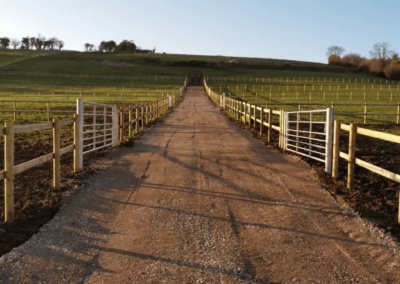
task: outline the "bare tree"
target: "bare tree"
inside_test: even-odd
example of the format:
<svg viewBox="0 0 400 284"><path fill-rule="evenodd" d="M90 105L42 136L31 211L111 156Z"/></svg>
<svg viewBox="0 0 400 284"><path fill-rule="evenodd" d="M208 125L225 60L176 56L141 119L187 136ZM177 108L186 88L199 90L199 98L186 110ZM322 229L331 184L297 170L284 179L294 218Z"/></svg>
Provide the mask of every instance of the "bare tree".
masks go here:
<svg viewBox="0 0 400 284"><path fill-rule="evenodd" d="M34 45L36 48L35 41L36 43L36 38L35 37L31 37L30 39L29 37L29 43L32 49L33 49Z"/></svg>
<svg viewBox="0 0 400 284"><path fill-rule="evenodd" d="M16 39L12 39L11 41L11 45L12 45L15 50L21 43L20 41Z"/></svg>
<svg viewBox="0 0 400 284"><path fill-rule="evenodd" d="M57 43L58 49L60 52L61 50L64 46L64 42L61 40L60 39Z"/></svg>
<svg viewBox="0 0 400 284"><path fill-rule="evenodd" d="M57 46L59 41L57 37L50 37L52 38L48 39L49 45L49 49L54 50L54 47Z"/></svg>
<svg viewBox="0 0 400 284"><path fill-rule="evenodd" d="M328 58L331 55L335 55L340 57L343 52L344 54L345 49L341 47L337 46L330 46L332 47L328 47L326 54Z"/></svg>
<svg viewBox="0 0 400 284"><path fill-rule="evenodd" d="M39 33L37 37L35 42L35 46L37 50L41 50L45 41L46 41L45 37L43 36Z"/></svg>
<svg viewBox="0 0 400 284"><path fill-rule="evenodd" d="M374 44L372 51L370 51L370 54L372 58L377 58L381 60L382 61L388 60L393 55L394 51L390 50L389 49L391 45L387 42L382 42Z"/></svg>

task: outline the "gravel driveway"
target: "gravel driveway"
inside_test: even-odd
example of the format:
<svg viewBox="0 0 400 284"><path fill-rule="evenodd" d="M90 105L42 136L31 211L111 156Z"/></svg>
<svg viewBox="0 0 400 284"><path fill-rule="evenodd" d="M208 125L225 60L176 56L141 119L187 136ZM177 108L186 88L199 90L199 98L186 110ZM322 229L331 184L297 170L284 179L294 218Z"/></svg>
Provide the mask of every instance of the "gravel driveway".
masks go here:
<svg viewBox="0 0 400 284"><path fill-rule="evenodd" d="M400 262L397 248L389 238L380 237L378 232L349 210L340 206L313 179L309 167L298 159L270 150L248 132L238 128L214 106L201 87L190 87L184 99L167 118L148 131L146 135L131 148L117 148L95 164L101 173L94 177L90 185L83 188L67 200L57 215L26 243L0 258L0 283L228 283L400 283Z"/></svg>

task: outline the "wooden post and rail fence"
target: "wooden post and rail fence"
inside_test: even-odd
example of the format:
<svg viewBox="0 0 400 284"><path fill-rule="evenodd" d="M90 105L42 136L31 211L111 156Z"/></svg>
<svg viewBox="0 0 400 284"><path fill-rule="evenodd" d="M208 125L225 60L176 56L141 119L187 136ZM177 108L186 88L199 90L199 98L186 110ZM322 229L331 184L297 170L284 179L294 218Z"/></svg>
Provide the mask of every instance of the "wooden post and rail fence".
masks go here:
<svg viewBox="0 0 400 284"><path fill-rule="evenodd" d="M167 113L178 101L184 95L186 83L182 89L177 93L170 95L166 98L160 99L156 101L132 105L126 108L121 108L119 112L116 106L100 104L100 103L85 102L80 99L77 100L77 110L73 117L62 119L54 119L50 122L22 125L14 125L14 122L6 122L4 127L0 127L0 135L4 135L4 170L0 172L0 179L4 179L4 198L5 222L13 221L15 216L14 207L14 176L38 165L51 161L53 161L53 184L54 188L59 188L61 179L60 174L60 157L68 152L73 151L73 157L74 173L83 169L83 155L90 152L109 146L115 146L118 142L123 142L125 138L132 137L139 128L143 129L150 121ZM14 139L16 134L37 131L48 130L53 129L53 152L18 165L15 165L14 158ZM60 127L73 123L73 132L74 142L70 145L60 149ZM90 110L85 104L93 106ZM128 129L128 136L126 134L126 129Z"/></svg>
<svg viewBox="0 0 400 284"><path fill-rule="evenodd" d="M378 139L394 143L400 144L400 136L367 129L358 127L353 123L349 125L340 123L337 119L333 123L333 134L330 139L332 139L332 151L327 151L332 156L328 157L332 164L327 166L331 168L331 176L337 179L339 171L339 159L342 158L349 162L348 163L347 188L351 189L354 184L354 167L357 165L394 181L400 183L400 174L394 173L372 164L355 157L356 151L356 139L357 135L361 135ZM286 149L285 142L288 134L285 128L284 118L286 112L282 110L278 111L263 107L243 101L227 98L223 95L218 94L214 92L209 88L204 79L204 86L207 94L214 103L228 112L229 115L247 125L251 128L258 125L260 129L259 135L262 136L264 132L264 126L268 128L268 142L271 142L271 129L275 130L279 132L279 147L284 150ZM341 152L339 148L339 140L340 130L349 131L348 153ZM279 116L277 125L272 125L272 115ZM399 199L398 224L400 222L400 194ZM325 132L332 127L325 127ZM333 121L333 112L330 115ZM312 137L310 129L310 142ZM298 118L301 115L299 110ZM313 118L311 114L310 121Z"/></svg>

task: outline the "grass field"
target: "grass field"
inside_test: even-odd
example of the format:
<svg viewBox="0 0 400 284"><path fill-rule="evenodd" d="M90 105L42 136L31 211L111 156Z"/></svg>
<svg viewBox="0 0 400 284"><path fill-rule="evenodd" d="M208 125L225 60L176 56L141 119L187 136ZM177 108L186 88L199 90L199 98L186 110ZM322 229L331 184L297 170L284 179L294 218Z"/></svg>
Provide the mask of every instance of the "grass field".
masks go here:
<svg viewBox="0 0 400 284"><path fill-rule="evenodd" d="M177 92L183 83L183 79L162 79L162 76L185 76L196 72L208 76L208 85L219 94L225 92L229 97L260 104L267 104L275 109L297 110L300 102L303 110L308 109L323 108L334 105L335 113L364 113L365 104L397 104L400 100L400 91L398 85L386 84L386 80L382 80L370 76L353 73L319 72L287 70L253 69L252 65L268 65L275 66L282 65L288 60L231 57L225 56L177 55L171 54L131 54L127 55L72 52L53 52L46 56L29 59L0 69L2 71L51 73L55 76L45 76L38 74L34 76L14 74L0 75L0 100L26 100L73 101L80 97L86 100L114 103L124 101L152 101L172 92ZM210 62L210 63L234 61L241 64L240 67L216 68L178 67L173 65L174 62L193 61L193 60ZM55 77L60 74L123 76L139 76L139 79L116 79L76 78ZM397 113L397 106L377 106L367 105L367 113ZM368 123L392 123L397 121L396 116L368 116ZM295 61L289 61L290 65L325 69L326 64ZM29 55L36 51L8 51L0 51L0 56L8 57ZM37 108L43 110L47 109L47 104L21 103L17 103L17 109ZM363 116L348 115L337 117L345 122L363 122ZM0 102L0 109L13 109L14 102ZM51 103L51 109L72 108L61 104ZM11 113L2 113L1 122L13 118ZM20 114L21 118L34 119L29 114ZM305 103L317 103L326 105L310 106ZM295 103L298 105L278 105L283 103ZM47 119L47 116L40 115L41 119ZM251 83L248 77L252 77Z"/></svg>
<svg viewBox="0 0 400 284"><path fill-rule="evenodd" d="M301 110L318 109L334 106L335 113L364 113L366 103L367 108L367 113L390 113L394 114L398 113L398 104L400 101L400 86L395 82L368 77L349 78L335 76L334 78L329 77L305 78L279 78L257 79L253 78L251 83L247 77L247 82L234 80L214 78L210 78L207 84L215 92L220 94L225 93L227 97L262 105L267 105L275 109L284 109L288 111L298 110L300 104ZM368 115L367 120L368 123L397 123L397 116L377 115ZM364 115L336 115L335 118L345 122L353 122L364 123ZM379 106L373 104L380 104Z"/></svg>
<svg viewBox="0 0 400 284"><path fill-rule="evenodd" d="M110 75L119 76L149 75L153 76L158 75L186 75L195 71L203 73L205 75L231 75L275 76L287 74L287 76L301 76L298 74L303 74L303 76L315 76L317 72L311 72L280 70L254 69L251 67L255 65L264 66L283 66L288 60L271 59L249 58L222 56L181 55L171 54L106 54L78 52L54 52L42 58L37 58L14 64L2 70L18 71L52 73L74 74ZM209 63L216 63L222 61L226 63L233 61L241 65L237 67L231 66L224 68L212 68L184 67L174 66L174 63L185 61L195 61L206 61ZM326 64L309 62L295 61L289 61L292 66L318 68L322 70L326 69L333 70L343 70L343 68L338 68ZM36 51L14 51L6 50L3 54L27 52L29 54Z"/></svg>

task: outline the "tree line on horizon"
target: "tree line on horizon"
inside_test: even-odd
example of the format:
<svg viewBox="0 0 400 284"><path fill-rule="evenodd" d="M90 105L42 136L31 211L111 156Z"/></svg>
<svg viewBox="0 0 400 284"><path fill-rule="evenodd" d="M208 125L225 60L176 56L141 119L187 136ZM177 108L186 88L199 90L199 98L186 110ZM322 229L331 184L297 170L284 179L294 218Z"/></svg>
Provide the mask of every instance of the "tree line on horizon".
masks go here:
<svg viewBox="0 0 400 284"><path fill-rule="evenodd" d="M0 38L0 49L6 49L11 46L15 49L19 48L20 49L24 49L29 50L34 48L37 50L61 50L64 46L64 42L56 37L52 37L47 39L39 33L37 37L28 37L30 36L23 37L21 41L15 38L11 39L7 37Z"/></svg>
<svg viewBox="0 0 400 284"><path fill-rule="evenodd" d="M139 46L138 46L131 40L124 40L118 44L114 41L112 40L110 41L102 41L96 48L96 45L88 43L84 43L84 48L86 52L98 52L103 53L101 52L118 53L143 53L154 54L156 50L155 46L152 50L147 49L143 49Z"/></svg>
<svg viewBox="0 0 400 284"><path fill-rule="evenodd" d="M375 44L374 44L370 53L370 59L364 57L357 53L349 53L342 55L345 51L344 47L334 46L328 47L326 54L328 58L328 64L337 66L352 67L356 67L359 71L383 78L386 78L394 80L400 80L400 71L399 54L395 51L390 49L391 46L389 42L380 42Z"/></svg>

